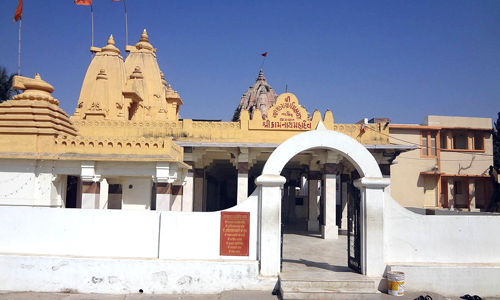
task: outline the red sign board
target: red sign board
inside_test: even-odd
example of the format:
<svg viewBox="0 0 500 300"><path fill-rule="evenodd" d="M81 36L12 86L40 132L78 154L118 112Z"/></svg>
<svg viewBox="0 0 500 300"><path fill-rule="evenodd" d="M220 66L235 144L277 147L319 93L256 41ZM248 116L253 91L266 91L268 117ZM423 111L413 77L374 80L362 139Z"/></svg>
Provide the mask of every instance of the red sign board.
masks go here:
<svg viewBox="0 0 500 300"><path fill-rule="evenodd" d="M250 217L250 212L221 212L220 246L220 255L225 256L249 256L249 239Z"/></svg>

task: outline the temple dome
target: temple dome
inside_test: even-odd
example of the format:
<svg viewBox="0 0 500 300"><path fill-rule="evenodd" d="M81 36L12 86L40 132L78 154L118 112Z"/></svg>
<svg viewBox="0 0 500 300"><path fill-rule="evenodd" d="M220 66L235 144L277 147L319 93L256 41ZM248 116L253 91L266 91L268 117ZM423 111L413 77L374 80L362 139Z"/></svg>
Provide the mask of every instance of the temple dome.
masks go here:
<svg viewBox="0 0 500 300"><path fill-rule="evenodd" d="M92 47L91 51L96 53L88 68L83 82L77 107L72 117L73 120L78 119L86 119L98 117L108 119L113 119L118 118L120 111L118 107L123 106L124 99L122 93L123 88L126 82L126 71L124 62L119 50L115 46L115 42L112 35L108 38L107 45L101 48Z"/></svg>
<svg viewBox="0 0 500 300"><path fill-rule="evenodd" d="M277 95L273 88L268 84L261 68L255 83L244 93L237 108L236 109L232 119L233 122L239 121L240 117L241 110L248 110L251 119L253 116L253 112L257 109L259 109L264 120L267 116L268 109L276 102Z"/></svg>
<svg viewBox="0 0 500 300"><path fill-rule="evenodd" d="M138 119L167 120L167 103L165 99L166 83L162 76L156 57L156 51L150 43L146 30L144 30L138 43L132 47L128 47L129 54L125 60L125 66L129 80L127 89L135 88L141 91L139 93L142 99L141 106L144 111L141 115L137 115ZM138 68L141 72L140 81L136 75Z"/></svg>

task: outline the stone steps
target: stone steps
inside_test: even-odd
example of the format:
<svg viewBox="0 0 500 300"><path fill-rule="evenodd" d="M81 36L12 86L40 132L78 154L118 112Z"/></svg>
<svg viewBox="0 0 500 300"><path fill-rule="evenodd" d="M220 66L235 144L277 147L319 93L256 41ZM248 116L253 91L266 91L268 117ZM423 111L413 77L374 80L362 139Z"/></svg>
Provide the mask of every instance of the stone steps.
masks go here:
<svg viewBox="0 0 500 300"><path fill-rule="evenodd" d="M368 279L364 280L288 280L280 278L280 289L281 295L283 300L294 299L370 299L376 294L380 294L376 287L376 281Z"/></svg>

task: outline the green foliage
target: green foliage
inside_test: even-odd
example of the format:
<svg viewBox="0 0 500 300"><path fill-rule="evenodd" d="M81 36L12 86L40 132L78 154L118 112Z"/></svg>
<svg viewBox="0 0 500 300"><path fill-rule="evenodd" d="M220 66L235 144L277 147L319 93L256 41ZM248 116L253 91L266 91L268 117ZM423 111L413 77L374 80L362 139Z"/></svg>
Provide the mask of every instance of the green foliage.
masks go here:
<svg viewBox="0 0 500 300"><path fill-rule="evenodd" d="M241 107L238 107L235 111L232 118L232 122L236 122L239 121L241 112Z"/></svg>
<svg viewBox="0 0 500 300"><path fill-rule="evenodd" d="M0 103L6 100L7 100L11 99L14 95L20 94L18 93L20 92L12 88L13 78L16 74L8 74L6 68L2 67L0 67Z"/></svg>
<svg viewBox="0 0 500 300"><path fill-rule="evenodd" d="M494 124L493 141L493 149L494 161L494 165L497 169L497 171L500 167L500 113L499 111L497 120Z"/></svg>

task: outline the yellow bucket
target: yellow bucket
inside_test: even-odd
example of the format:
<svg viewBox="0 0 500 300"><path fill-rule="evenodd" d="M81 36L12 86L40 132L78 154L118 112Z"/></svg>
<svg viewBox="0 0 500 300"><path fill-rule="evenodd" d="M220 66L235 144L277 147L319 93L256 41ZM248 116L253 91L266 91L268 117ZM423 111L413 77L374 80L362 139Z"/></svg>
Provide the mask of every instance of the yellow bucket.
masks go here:
<svg viewBox="0 0 500 300"><path fill-rule="evenodd" d="M387 273L388 283L388 293L389 295L398 296L403 296L404 294L404 286L405 274L402 272L392 271Z"/></svg>

